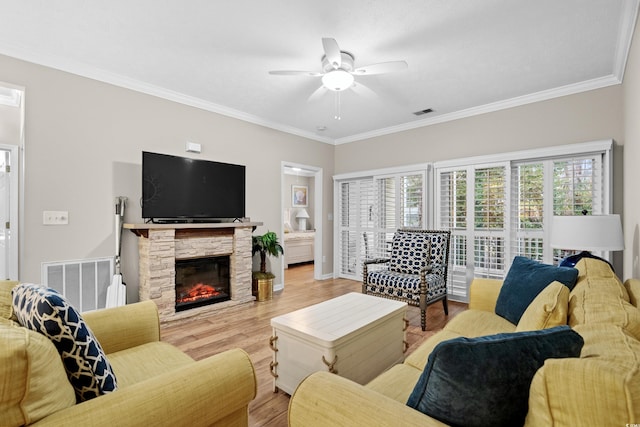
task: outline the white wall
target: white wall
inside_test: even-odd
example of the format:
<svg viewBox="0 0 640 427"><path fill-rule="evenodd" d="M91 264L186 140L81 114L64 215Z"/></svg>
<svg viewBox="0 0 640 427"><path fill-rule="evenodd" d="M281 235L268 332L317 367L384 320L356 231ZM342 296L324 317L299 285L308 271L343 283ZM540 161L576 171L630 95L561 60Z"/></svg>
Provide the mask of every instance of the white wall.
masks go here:
<svg viewBox="0 0 640 427"><path fill-rule="evenodd" d="M640 195L638 191L638 185L640 181L640 31L637 25L635 32L628 61L623 85L624 95L624 135L625 139L624 154L624 205L623 228L625 236L624 267L625 277L640 277Z"/></svg>
<svg viewBox="0 0 640 427"><path fill-rule="evenodd" d="M202 154L192 157L246 165L247 180L246 211L251 220L265 223L256 232L281 229L281 161L285 160L316 166L325 170L324 215L333 211L331 177L333 173L333 146L284 133L217 114L0 55L0 80L26 87L25 169L24 256L20 269L20 280L40 282L40 262L111 256L115 254L113 198L126 195L129 199L125 217L125 222L141 222L139 201L141 190L141 150L188 156L184 149L187 140L202 144ZM123 271L130 301L137 300L137 249L135 235L125 231L122 251ZM69 210L69 226L42 226L42 210ZM332 260L332 231L328 226L322 240L326 259ZM279 259L273 263L272 271L281 272ZM332 266L329 262L324 265L323 274L332 272ZM282 283L282 277L277 277L275 283Z"/></svg>

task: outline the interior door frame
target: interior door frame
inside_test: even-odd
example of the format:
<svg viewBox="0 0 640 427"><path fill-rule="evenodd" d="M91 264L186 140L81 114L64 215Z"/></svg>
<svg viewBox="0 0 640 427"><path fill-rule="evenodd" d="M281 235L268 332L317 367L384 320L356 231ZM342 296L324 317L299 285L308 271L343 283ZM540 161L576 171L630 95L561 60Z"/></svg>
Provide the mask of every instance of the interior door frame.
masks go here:
<svg viewBox="0 0 640 427"><path fill-rule="evenodd" d="M281 201L280 214L281 218L280 223L280 240L284 245L284 212L285 200L288 200L288 194L284 188L285 167L294 167L313 172L314 186L314 224L315 228L314 245L314 280L323 280L323 238L323 169L316 166L306 165L293 162L281 161ZM284 288L284 267L285 263L283 258L281 265L281 276L283 279L282 288L278 288L277 290Z"/></svg>
<svg viewBox="0 0 640 427"><path fill-rule="evenodd" d="M0 150L10 152L11 164L11 174L9 192L9 215L8 219L10 224L9 231L11 238L9 245L7 247L8 251L6 276L1 279L18 280L19 276L19 249L20 251L19 205L20 201L19 192L20 187L19 182L20 158L18 145L0 144Z"/></svg>

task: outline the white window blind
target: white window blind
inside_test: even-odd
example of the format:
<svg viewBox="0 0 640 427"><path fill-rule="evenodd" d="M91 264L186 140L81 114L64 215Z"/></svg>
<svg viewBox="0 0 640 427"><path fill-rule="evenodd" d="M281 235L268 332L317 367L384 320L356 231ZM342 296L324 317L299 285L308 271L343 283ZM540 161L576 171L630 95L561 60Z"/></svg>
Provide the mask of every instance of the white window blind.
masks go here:
<svg viewBox="0 0 640 427"><path fill-rule="evenodd" d="M450 262L448 292L451 295L464 299L467 292L467 240L468 236L467 223L467 169L462 169L442 172L439 176L438 185L440 196L439 220L437 227L451 230Z"/></svg>
<svg viewBox="0 0 640 427"><path fill-rule="evenodd" d="M610 210L610 157L611 143L579 144L561 147L562 154L547 154L540 150L518 154L501 165L487 163L491 156L483 156L482 163L474 164L473 159L462 160L462 166L436 166L436 223L442 228L448 228L452 230L451 263L449 293L453 299L468 300L468 286L474 277L504 278L514 256L521 255L546 263L554 263L568 255L549 248L550 225L553 215L607 214Z"/></svg>
<svg viewBox="0 0 640 427"><path fill-rule="evenodd" d="M506 203L506 167L502 166L474 168L474 187L473 200L474 210L473 214L474 232L474 277L501 278L504 274L505 263L506 219L507 215L505 211Z"/></svg>
<svg viewBox="0 0 640 427"><path fill-rule="evenodd" d="M339 181L339 202L338 211L339 230L338 255L340 276L361 280L363 258L388 257L393 235L398 228L407 227L423 228L425 223L425 209L426 203L424 198L426 183L425 174L422 170L414 172L403 172Z"/></svg>

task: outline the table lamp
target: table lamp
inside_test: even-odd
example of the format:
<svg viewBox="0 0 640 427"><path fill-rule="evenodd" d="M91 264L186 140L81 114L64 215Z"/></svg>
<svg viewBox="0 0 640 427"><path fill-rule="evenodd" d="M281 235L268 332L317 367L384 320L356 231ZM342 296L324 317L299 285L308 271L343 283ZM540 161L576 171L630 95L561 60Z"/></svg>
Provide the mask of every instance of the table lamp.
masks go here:
<svg viewBox="0 0 640 427"><path fill-rule="evenodd" d="M558 249L566 249L581 250L582 252L569 256L561 262L560 266L574 267L579 260L586 257L603 260L613 267L608 261L594 255L589 251L618 251L624 249L624 239L619 215L591 215L569 216L553 216L551 230L550 247Z"/></svg>
<svg viewBox="0 0 640 427"><path fill-rule="evenodd" d="M299 230L302 231L306 230L306 221L309 216L308 211L307 213L306 209L302 209L297 213L296 218L298 220L299 226Z"/></svg>

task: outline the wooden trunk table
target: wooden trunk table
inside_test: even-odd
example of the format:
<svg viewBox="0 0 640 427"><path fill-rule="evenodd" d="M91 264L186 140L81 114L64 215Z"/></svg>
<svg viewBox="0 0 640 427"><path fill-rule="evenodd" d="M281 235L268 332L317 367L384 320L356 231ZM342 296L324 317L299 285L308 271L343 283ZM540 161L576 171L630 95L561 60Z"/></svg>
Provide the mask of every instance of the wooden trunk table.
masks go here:
<svg viewBox="0 0 640 427"><path fill-rule="evenodd" d="M293 393L301 381L311 373L324 370L332 372L361 384L365 384L390 367L404 360L406 326L405 315L407 307L405 303L357 293L351 293L271 319L273 334L270 343L273 353L271 372L274 378L274 392L280 389L289 394Z"/></svg>

